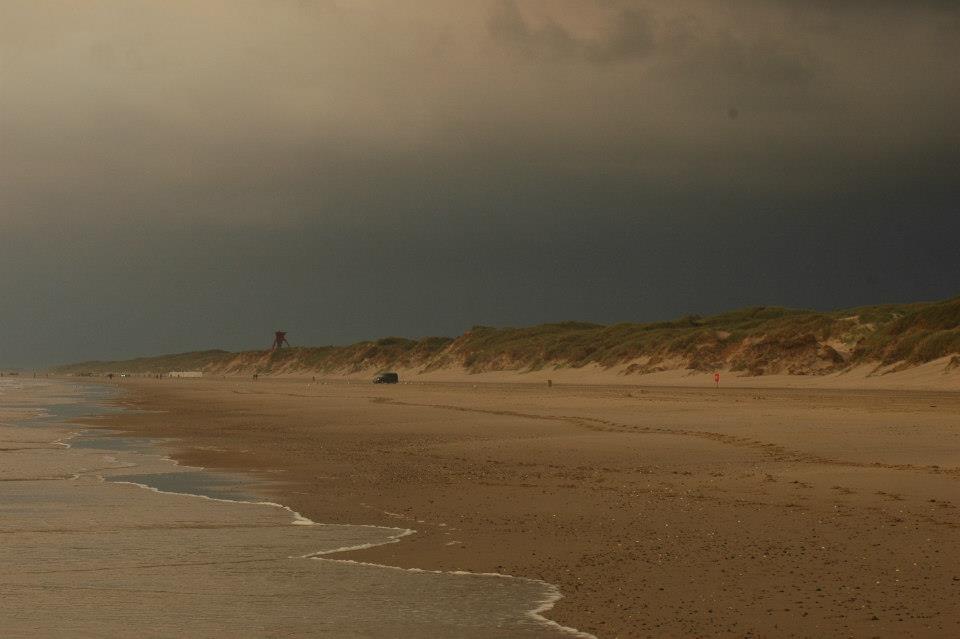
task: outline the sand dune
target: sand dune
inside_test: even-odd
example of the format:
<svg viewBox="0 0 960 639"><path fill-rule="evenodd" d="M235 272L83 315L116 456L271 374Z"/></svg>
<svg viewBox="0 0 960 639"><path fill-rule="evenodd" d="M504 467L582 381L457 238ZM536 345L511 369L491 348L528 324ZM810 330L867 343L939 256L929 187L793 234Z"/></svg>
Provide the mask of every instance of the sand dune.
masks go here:
<svg viewBox="0 0 960 639"><path fill-rule="evenodd" d="M575 383L689 384L687 378L723 370L728 378L775 377L765 385L873 385L879 387L947 387L960 377L960 297L942 302L866 307L826 313L770 307L756 307L709 317L691 316L668 322L606 326L573 322L518 328L475 327L457 338L431 337L416 340L392 337L345 346L307 347L242 352L206 351L111 362L89 362L58 367L53 371L60 374L97 374L112 373L159 374L188 370L223 376L280 375L369 376L386 369L402 370L409 379L438 380L466 379L465 375L480 375L479 379L498 379L490 373L515 373L542 380L554 377ZM910 371L921 366L923 380L903 376L896 382L864 382L865 377L885 378L889 373ZM785 378L829 377L825 382L786 382Z"/></svg>

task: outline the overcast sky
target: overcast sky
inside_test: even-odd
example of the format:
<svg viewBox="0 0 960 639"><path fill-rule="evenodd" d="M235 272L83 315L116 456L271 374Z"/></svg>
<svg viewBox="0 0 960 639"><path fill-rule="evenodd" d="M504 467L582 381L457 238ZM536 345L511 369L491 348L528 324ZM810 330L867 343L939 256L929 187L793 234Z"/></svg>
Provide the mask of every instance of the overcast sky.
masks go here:
<svg viewBox="0 0 960 639"><path fill-rule="evenodd" d="M151 0L3 0L0 17L0 365L23 366L213 348L266 348L275 329L287 329L293 345L341 343L388 335L457 335L474 324L517 325L573 319L601 322L648 321L759 304L823 309L960 295L960 4L948 1L835 1L433 0Z"/></svg>

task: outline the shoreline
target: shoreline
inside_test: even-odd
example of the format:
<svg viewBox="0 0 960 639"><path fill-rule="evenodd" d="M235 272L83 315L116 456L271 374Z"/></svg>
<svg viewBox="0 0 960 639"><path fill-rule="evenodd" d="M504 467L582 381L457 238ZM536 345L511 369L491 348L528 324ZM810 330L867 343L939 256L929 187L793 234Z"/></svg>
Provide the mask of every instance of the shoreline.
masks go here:
<svg viewBox="0 0 960 639"><path fill-rule="evenodd" d="M487 575L415 576L414 571L328 558L338 554L392 544L413 531L401 528L313 522L288 506L256 499L256 491L223 498L206 490L218 482L216 470L184 465L164 453L161 442L144 439L138 450L111 449L106 435L76 422L80 414L104 415L83 397L91 388L63 384L64 397L77 393L81 400L44 402L46 390L59 384L42 382L19 393L31 408L16 420L5 410L4 439L19 445L5 449L4 505L5 561L3 613L7 630L18 636L25 633L59 636L68 628L80 634L126 636L132 627L146 623L175 636L210 636L252 632L257 635L312 636L316 631L326 636L420 636L433 629L443 636L486 637L494 628L507 628L518 637L548 637L575 634L538 615L555 600L555 585L514 578L499 585ZM186 480L170 489L150 478L180 473ZM42 471L44 463L76 471L47 478ZM252 608L236 611L237 602L246 602ZM370 593L367 603L357 593Z"/></svg>
<svg viewBox="0 0 960 639"><path fill-rule="evenodd" d="M545 598L537 602L536 606L525 611L524 616L530 617L534 622L556 630L567 636L583 639L597 639L594 635L561 624L543 615L551 610L562 597L559 587L554 584L538 579L492 572L445 571L403 567L359 561L354 559L338 559L330 556L359 552L387 545L401 543L404 538L417 533L415 529L367 524L349 524L345 522L335 522L332 526L345 525L376 529L389 535L386 540L309 552L299 558L360 565L375 568L470 577L492 577L521 581L542 587L545 591ZM156 494L191 497L214 502L270 507L285 511L292 517L291 526L322 526L331 524L312 520L286 505L270 501L256 501L218 497L200 493L163 489L153 485L128 479L116 479L128 475L97 475L101 482L131 485ZM146 453L138 451L137 455L155 457L187 472L203 472L212 470L202 466L184 465L168 454L158 453ZM70 434L55 442L67 449L72 448L70 441L85 436L87 428ZM119 394L106 400L111 404L123 404L123 396ZM102 432L104 439L123 435L118 433ZM150 445L160 448L164 442L155 439ZM95 419L104 415L97 414L88 417ZM116 415L121 416L126 413L121 409ZM133 464L129 464L131 470L138 467ZM154 472L142 476L151 478ZM100 427L93 427L100 432ZM249 487L255 490L256 485Z"/></svg>
<svg viewBox="0 0 960 639"><path fill-rule="evenodd" d="M942 392L835 392L806 389L761 389L730 389L722 396L692 389L479 385L413 384L390 388L351 384L310 384L303 380L124 380L119 385L131 392L122 402L141 409L165 411L98 418L87 423L133 434L180 438L173 457L192 465L250 471L271 481L278 501L316 521L396 527L398 520L419 532L396 544L344 554L348 560L412 569L502 573L556 584L563 597L546 616L559 624L602 636L737 635L745 631L785 635L792 620L799 637L815 626L858 635L877 628L875 620L821 615L794 601L774 614L753 609L778 596L759 575L734 579L739 591L721 596L712 585L694 583L727 565L753 568L757 559L726 559L704 542L705 521L715 522L713 536L728 552L742 548L732 516L775 529L782 547L813 547L811 532L782 526L784 515L800 524L797 513L828 515L837 509L836 482L853 478L880 489L894 476L908 474L921 492L946 503L956 487L957 446L940 458L904 445L909 428L893 436L884 459L845 459L814 441L807 451L768 411L799 419L833 417L847 438L879 418L875 430L895 429L904 417L930 425L932 438L956 435L946 422L960 415L960 396ZM878 491L848 489L844 514L867 529L885 501ZM773 572L795 591L817 576L795 574L804 564L797 555ZM726 614L697 604L697 595L736 602ZM707 554L663 570L663 557L677 558L695 547ZM942 610L949 622L939 633L960 627L960 612L953 603ZM872 530L884 552L900 551L888 533ZM950 592L927 588L925 599L936 601ZM836 541L862 531L850 521ZM652 522L667 524L678 536L663 535ZM834 614L845 607L839 599L831 602ZM925 636L939 636L936 627L924 627ZM798 498L798 482L811 492ZM957 542L944 542L957 557Z"/></svg>

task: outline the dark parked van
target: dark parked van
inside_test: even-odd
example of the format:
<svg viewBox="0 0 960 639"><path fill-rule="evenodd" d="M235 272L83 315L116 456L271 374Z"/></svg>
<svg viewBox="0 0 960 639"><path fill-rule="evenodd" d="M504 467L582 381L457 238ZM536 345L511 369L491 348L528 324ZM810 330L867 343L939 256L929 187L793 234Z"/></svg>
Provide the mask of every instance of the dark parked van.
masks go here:
<svg viewBox="0 0 960 639"><path fill-rule="evenodd" d="M399 382L399 378L397 373L393 372L385 372L379 374L374 378L373 383L378 384L393 384Z"/></svg>

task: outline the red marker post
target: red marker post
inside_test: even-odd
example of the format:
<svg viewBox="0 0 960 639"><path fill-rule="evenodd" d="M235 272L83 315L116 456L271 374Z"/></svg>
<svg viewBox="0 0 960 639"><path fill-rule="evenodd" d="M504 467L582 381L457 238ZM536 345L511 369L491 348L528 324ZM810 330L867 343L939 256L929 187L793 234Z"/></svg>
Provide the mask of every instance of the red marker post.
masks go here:
<svg viewBox="0 0 960 639"><path fill-rule="evenodd" d="M717 387L719 387L720 375L720 373L718 372L714 374L714 380Z"/></svg>

